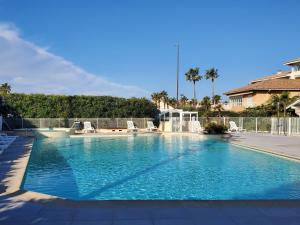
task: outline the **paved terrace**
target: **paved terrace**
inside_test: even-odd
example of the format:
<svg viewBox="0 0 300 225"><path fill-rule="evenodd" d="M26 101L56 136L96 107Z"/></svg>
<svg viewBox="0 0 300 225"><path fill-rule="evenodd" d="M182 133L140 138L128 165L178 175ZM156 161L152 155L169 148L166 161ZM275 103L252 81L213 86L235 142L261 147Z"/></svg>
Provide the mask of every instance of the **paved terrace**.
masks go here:
<svg viewBox="0 0 300 225"><path fill-rule="evenodd" d="M300 136L284 136L267 134L255 133L236 133L228 140L233 143L244 146L249 147L271 153L296 159L300 159Z"/></svg>
<svg viewBox="0 0 300 225"><path fill-rule="evenodd" d="M300 201L75 201L56 198L27 191L18 190L20 183L20 177L22 177L30 151L31 138L18 138L16 142L0 157L0 225L38 225L42 224L47 225L113 225L221 225L251 225L255 224L262 225L300 225ZM268 141L258 135L238 134L233 137L233 140L239 143L255 143L257 148L259 142L255 140L261 140L262 144L269 142L267 147L279 147L284 142L292 145L299 142L295 138L277 137L267 137ZM290 138L293 142L289 143ZM273 143L274 146L269 146Z"/></svg>

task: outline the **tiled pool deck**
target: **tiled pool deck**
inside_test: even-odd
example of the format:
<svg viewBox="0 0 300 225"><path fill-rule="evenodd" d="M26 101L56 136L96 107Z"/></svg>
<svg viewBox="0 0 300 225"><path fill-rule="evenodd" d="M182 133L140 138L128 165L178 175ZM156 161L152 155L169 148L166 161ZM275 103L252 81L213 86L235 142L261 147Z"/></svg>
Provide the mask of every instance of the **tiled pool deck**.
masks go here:
<svg viewBox="0 0 300 225"><path fill-rule="evenodd" d="M69 224L80 225L150 225L213 225L248 225L252 224L267 225L271 224L300 225L300 201L189 201L75 201L67 200L25 191L18 190L29 155L32 138L18 138L16 142L6 151L0 157L0 225L38 225L42 224L51 225ZM300 137L282 137L266 135L244 134L236 134L231 139L234 143L270 150L279 151L294 157L300 157L297 146L300 146Z"/></svg>

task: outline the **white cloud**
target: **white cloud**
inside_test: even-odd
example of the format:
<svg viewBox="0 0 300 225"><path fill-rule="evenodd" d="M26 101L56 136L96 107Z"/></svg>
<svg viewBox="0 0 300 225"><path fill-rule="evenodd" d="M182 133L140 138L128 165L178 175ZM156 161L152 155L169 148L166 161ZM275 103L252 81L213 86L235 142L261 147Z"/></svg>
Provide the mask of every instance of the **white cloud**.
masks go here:
<svg viewBox="0 0 300 225"><path fill-rule="evenodd" d="M98 75L90 73L59 56L50 53L46 48L42 48L30 42L23 39L19 34L18 30L13 24L5 23L0 23L0 83L6 82L10 84L14 92L31 93L36 93L82 95L108 95L126 97L137 96L135 97L147 96L148 92L140 88L134 86L124 85L112 82Z"/></svg>

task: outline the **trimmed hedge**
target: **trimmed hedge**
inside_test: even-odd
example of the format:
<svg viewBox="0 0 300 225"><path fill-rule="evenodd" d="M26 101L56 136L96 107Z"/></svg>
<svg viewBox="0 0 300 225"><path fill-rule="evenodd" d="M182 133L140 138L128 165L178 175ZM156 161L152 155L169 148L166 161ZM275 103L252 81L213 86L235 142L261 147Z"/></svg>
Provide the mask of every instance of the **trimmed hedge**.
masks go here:
<svg viewBox="0 0 300 225"><path fill-rule="evenodd" d="M146 117L154 118L158 114L156 107L152 102L145 98L129 98L129 99L107 96L76 96L56 95L34 94L20 94L14 93L8 95L2 96L0 104L0 114L5 116L11 114L16 117L33 118L97 118L112 118L116 117L120 118L131 117L139 118Z"/></svg>

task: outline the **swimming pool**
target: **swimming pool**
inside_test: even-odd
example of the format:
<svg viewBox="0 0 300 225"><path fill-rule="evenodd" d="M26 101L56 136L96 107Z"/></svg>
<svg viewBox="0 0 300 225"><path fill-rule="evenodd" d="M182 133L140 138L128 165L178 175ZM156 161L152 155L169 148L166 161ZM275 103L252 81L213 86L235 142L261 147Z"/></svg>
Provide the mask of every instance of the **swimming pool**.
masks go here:
<svg viewBox="0 0 300 225"><path fill-rule="evenodd" d="M96 199L101 200L184 200L194 199L211 200L254 199L300 199L300 163L282 158L234 146L216 138L204 138L200 136L162 135L145 135L143 136L102 137L66 138L46 138L35 141L23 183L23 189L39 192L71 199L84 200Z"/></svg>

